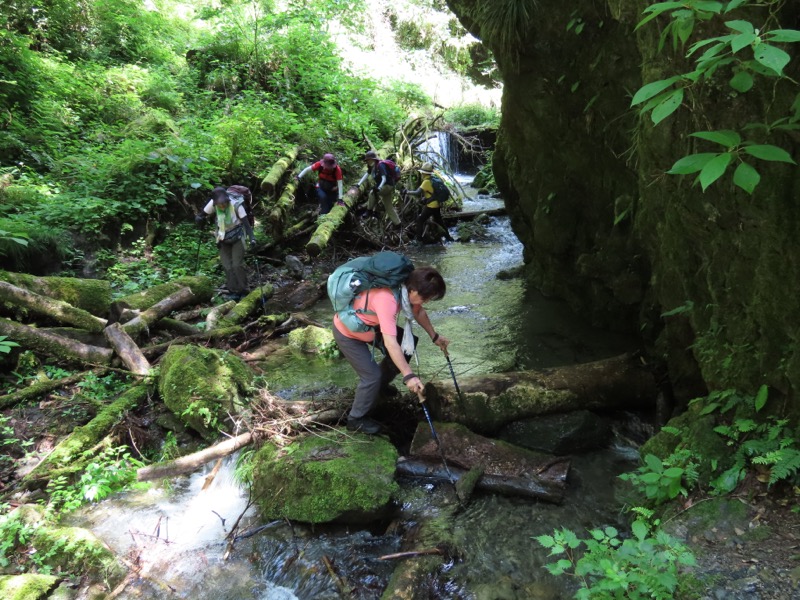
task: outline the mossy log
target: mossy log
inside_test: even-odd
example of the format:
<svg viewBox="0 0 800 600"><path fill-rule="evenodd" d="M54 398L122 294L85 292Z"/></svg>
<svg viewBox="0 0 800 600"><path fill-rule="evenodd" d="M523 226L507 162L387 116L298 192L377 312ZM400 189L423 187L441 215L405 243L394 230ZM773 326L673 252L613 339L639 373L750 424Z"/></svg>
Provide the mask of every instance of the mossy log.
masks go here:
<svg viewBox="0 0 800 600"><path fill-rule="evenodd" d="M239 324L243 322L251 315L262 308L262 303L265 303L273 295L274 289L270 283L253 289L248 295L237 303L219 322L221 327L226 327Z"/></svg>
<svg viewBox="0 0 800 600"><path fill-rule="evenodd" d="M300 146L295 146L288 151L286 155L277 160L265 177L261 181L261 190L266 194L273 198L276 189L280 180L291 165L295 161L300 150Z"/></svg>
<svg viewBox="0 0 800 600"><path fill-rule="evenodd" d="M157 285L142 291L118 299L111 305L111 312L120 320L128 320L118 318L126 309L142 311L147 309L185 287L189 287L194 294L198 303L204 303L210 301L214 292L214 284L210 278L202 276L184 276L163 284Z"/></svg>
<svg viewBox="0 0 800 600"><path fill-rule="evenodd" d="M84 371L61 379L41 381L13 393L0 396L0 409L4 409L26 400L45 394L53 390L72 385L81 381L91 372L99 376L107 370L100 367L89 371Z"/></svg>
<svg viewBox="0 0 800 600"><path fill-rule="evenodd" d="M136 343L125 331L119 323L115 323L104 329L104 335L123 363L133 373L139 375L148 375L150 371L151 366Z"/></svg>
<svg viewBox="0 0 800 600"><path fill-rule="evenodd" d="M283 237L285 225L295 203L295 193L298 183L295 179L291 179L286 185L281 195L274 205L269 215L269 220L273 238L280 239Z"/></svg>
<svg viewBox="0 0 800 600"><path fill-rule="evenodd" d="M106 365L110 364L113 353L111 349L87 345L65 337L44 331L6 319L0 317L0 335L4 335L31 350L61 359L74 360L95 365Z"/></svg>
<svg viewBox="0 0 800 600"><path fill-rule="evenodd" d="M103 409L86 425L76 427L70 435L59 443L49 455L43 460L22 480L29 483L49 478L50 471L64 467L81 459L83 454L90 450L100 442L108 433L113 426L120 421L127 412L134 409L147 399L149 394L148 386L143 385L132 387Z"/></svg>
<svg viewBox="0 0 800 600"><path fill-rule="evenodd" d="M171 295L161 300L134 318L123 325L125 332L134 337L149 329L150 326L173 311L177 309L192 303L197 302L197 298L189 287L183 287Z"/></svg>
<svg viewBox="0 0 800 600"><path fill-rule="evenodd" d="M196 327L183 321L173 318L164 317L160 319L152 325L151 329L158 331L166 331L180 336L193 335L200 330Z"/></svg>
<svg viewBox="0 0 800 600"><path fill-rule="evenodd" d="M219 321L226 314L236 306L236 301L230 300L211 309L206 317L205 326L205 331L210 331L218 327Z"/></svg>
<svg viewBox="0 0 800 600"><path fill-rule="evenodd" d="M105 328L107 321L79 308L75 307L68 303L33 292L4 281L0 281L0 301L10 302L35 314L49 318L63 324L70 325L92 332L100 332Z"/></svg>
<svg viewBox="0 0 800 600"><path fill-rule="evenodd" d="M68 277L38 277L26 274L4 271L0 271L0 280L8 282L18 287L24 288L41 295L59 300L97 316L103 317L108 316L112 300L110 281L95 279L84 279Z"/></svg>
<svg viewBox="0 0 800 600"><path fill-rule="evenodd" d="M205 332L199 332L190 336L182 336L160 344L144 347L142 350L143 355L150 360L152 360L164 353L173 345L203 342L216 339L236 336L243 333L243 327L235 325L226 327L217 328L211 331Z"/></svg>
<svg viewBox="0 0 800 600"><path fill-rule="evenodd" d="M317 228L309 241L306 245L307 252L312 256L318 256L327 245L334 232L344 223L349 210L357 204L361 195L365 193L370 183L366 181L360 186L351 186L348 190L343 199L344 206L336 204L329 213L320 217Z"/></svg>
<svg viewBox="0 0 800 600"><path fill-rule="evenodd" d="M626 354L593 362L534 371L495 373L458 379L461 395L457 394L452 381L438 381L427 384L425 394L430 411L436 420L462 423L473 431L485 434L494 434L504 425L513 421L545 414L582 410L649 409L656 407L657 387L653 373L633 355Z"/></svg>

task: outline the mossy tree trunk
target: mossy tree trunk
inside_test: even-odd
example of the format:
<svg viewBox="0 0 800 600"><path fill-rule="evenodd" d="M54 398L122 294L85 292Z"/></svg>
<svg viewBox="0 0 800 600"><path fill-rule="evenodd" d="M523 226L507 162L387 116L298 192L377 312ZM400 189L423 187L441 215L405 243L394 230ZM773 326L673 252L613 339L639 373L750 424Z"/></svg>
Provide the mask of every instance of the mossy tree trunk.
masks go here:
<svg viewBox="0 0 800 600"><path fill-rule="evenodd" d="M109 365L113 354L111 349L87 345L65 337L44 331L6 319L0 318L0 334L4 335L29 349L63 360L75 360L85 363L96 365Z"/></svg>
<svg viewBox="0 0 800 600"><path fill-rule="evenodd" d="M196 301L196 297L189 287L183 287L183 288L158 302L134 318L124 324L123 328L126 333L134 337L149 329L150 326L173 311Z"/></svg>
<svg viewBox="0 0 800 600"><path fill-rule="evenodd" d="M75 307L68 303L32 292L0 280L0 302L4 301L13 303L34 313L54 320L60 323L77 327L92 332L99 332L103 330L107 323L106 319L101 319L82 309Z"/></svg>
<svg viewBox="0 0 800 600"><path fill-rule="evenodd" d="M122 361L131 372L138 375L148 375L150 371L151 366L133 339L127 334L119 323L115 323L104 329L104 335L110 344Z"/></svg>
<svg viewBox="0 0 800 600"><path fill-rule="evenodd" d="M38 277L26 274L4 271L0 271L0 280L6 281L18 287L24 288L41 295L65 302L77 308L82 309L96 316L104 317L108 315L111 302L111 286L109 281L94 279L85 279L66 277Z"/></svg>
<svg viewBox="0 0 800 600"><path fill-rule="evenodd" d="M306 245L306 249L311 256L318 256L328 244L332 235L345 221L349 210L357 204L361 196L369 187L369 182L365 181L361 186L351 186L345 195L343 199L344 206L335 205L329 213L320 217L318 226L316 230L309 241Z"/></svg>
<svg viewBox="0 0 800 600"><path fill-rule="evenodd" d="M274 205L269 215L269 220L272 234L275 239L281 239L284 234L284 229L292 209L295 203L295 193L298 183L295 179L291 179L286 185L280 197Z"/></svg>
<svg viewBox="0 0 800 600"><path fill-rule="evenodd" d="M275 192L282 177L296 159L300 149L299 145L288 150L287 154L282 157L275 163L267 174L262 180L261 185L261 190L270 197L274 197Z"/></svg>

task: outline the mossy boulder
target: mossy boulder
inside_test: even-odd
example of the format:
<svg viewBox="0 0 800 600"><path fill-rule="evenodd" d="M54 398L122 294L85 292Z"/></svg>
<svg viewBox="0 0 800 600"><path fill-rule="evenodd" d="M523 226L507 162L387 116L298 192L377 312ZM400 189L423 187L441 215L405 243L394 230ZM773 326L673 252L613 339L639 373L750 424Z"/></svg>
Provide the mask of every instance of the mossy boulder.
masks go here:
<svg viewBox="0 0 800 600"><path fill-rule="evenodd" d="M288 335L288 343L289 347L300 352L311 353L318 353L328 347L335 343L333 337L332 330L311 325L306 327L292 330Z"/></svg>
<svg viewBox="0 0 800 600"><path fill-rule="evenodd" d="M210 441L214 440L220 430L224 429L228 415L237 415L246 404L246 395L253 378L253 373L241 359L229 353L193 345L177 345L170 348L162 359L158 388L165 405L188 426Z"/></svg>
<svg viewBox="0 0 800 600"><path fill-rule="evenodd" d="M51 528L46 526L37 528L30 543L45 564L62 572L90 576L92 580L105 582L113 588L125 575L126 569L119 563L111 550L89 530L77 527L61 527Z"/></svg>
<svg viewBox="0 0 800 600"><path fill-rule="evenodd" d="M281 448L273 444L266 444L255 454L253 468L254 491L263 519L285 518L308 523L340 522L365 523L382 516L399 488L394 480L395 466L398 456L396 448L386 438L333 431L323 435L309 435L296 440L291 445Z"/></svg>
<svg viewBox="0 0 800 600"><path fill-rule="evenodd" d="M47 598L51 590L58 584L59 578L54 576L28 573L26 574L10 576L0 576L0 598L7 600L38 600Z"/></svg>

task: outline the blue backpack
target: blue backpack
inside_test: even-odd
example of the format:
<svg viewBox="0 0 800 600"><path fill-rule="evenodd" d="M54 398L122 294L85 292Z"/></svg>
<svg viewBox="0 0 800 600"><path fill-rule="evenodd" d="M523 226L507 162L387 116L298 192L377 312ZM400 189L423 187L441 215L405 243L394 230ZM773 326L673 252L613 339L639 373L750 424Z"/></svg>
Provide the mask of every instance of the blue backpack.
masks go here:
<svg viewBox="0 0 800 600"><path fill-rule="evenodd" d="M374 315L373 311L353 308L353 301L359 293L375 288L390 288L399 300L400 286L414 269L413 263L405 256L389 251L383 251L372 256L355 258L337 268L327 279L327 292L335 311L344 325L353 332L364 332L374 329L358 317L359 313Z"/></svg>

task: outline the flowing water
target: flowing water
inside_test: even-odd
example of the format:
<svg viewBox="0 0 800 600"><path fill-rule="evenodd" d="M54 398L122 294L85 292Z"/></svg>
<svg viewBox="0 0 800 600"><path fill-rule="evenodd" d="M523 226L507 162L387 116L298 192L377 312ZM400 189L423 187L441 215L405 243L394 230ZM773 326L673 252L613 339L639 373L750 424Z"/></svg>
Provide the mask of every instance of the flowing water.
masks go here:
<svg viewBox="0 0 800 600"><path fill-rule="evenodd" d="M401 550L401 533L409 524L439 515L454 502L451 485L401 481L403 493L394 521L366 529L339 527L311 527L283 522L262 525L248 505L246 492L233 480L233 459L227 460L208 489L202 489L208 470L159 488L126 493L75 515L72 523L90 528L119 554L141 567L143 576L127 587L117 598L268 599L379 598L394 568L394 561L379 558ZM563 305L526 288L521 279L496 279L496 273L522 264L522 246L510 230L507 217L492 218L485 240L424 247L409 253L415 264L431 264L441 271L449 287L445 298L426 306L437 331L451 339L450 354L457 377L504 370L541 368L599 359L632 349L632 340L590 328ZM638 456L633 448L619 443L608 449L574 457L565 502L559 506L524 499L476 493L468 507L446 523L459 553L443 563L435 598L490 600L500 599L571 598L570 581L550 577L542 566L550 561L533 537L564 527L583 535L586 529L619 522L619 506L614 497L617 474L632 467ZM331 385L354 385L355 377L345 361L287 358L282 368L273 370L269 380L273 391L287 397L304 396ZM419 370L424 379L449 378L449 370L440 352L426 340L420 343ZM501 201L479 196L466 185L471 198L465 201L465 211L499 206ZM242 514L240 532L267 525L256 534L236 540L232 547L225 537ZM323 301L311 315L329 323L331 307Z"/></svg>

